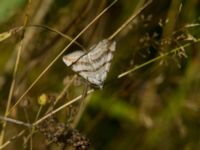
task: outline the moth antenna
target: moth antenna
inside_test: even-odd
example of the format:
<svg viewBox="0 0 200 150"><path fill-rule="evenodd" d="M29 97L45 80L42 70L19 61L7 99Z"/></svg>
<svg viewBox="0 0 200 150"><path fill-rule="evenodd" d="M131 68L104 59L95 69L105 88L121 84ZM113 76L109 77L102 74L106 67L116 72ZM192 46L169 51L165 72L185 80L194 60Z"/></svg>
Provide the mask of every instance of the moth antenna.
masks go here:
<svg viewBox="0 0 200 150"><path fill-rule="evenodd" d="M153 2L153 0L149 0L148 2L144 4L140 9L139 7L139 10L127 19L114 33L109 37L108 36L108 40L113 40L114 37L118 34L119 34L119 32L125 28L132 20L136 17L148 6Z"/></svg>

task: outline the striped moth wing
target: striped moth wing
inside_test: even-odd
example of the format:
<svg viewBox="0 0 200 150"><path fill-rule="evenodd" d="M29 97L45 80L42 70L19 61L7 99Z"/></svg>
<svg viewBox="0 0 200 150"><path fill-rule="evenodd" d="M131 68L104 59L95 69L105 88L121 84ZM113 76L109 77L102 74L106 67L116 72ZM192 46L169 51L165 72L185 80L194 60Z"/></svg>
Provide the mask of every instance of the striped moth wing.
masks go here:
<svg viewBox="0 0 200 150"><path fill-rule="evenodd" d="M102 88L108 72L110 68L112 57L113 59L113 52L115 51L116 47L116 42L105 39L92 46L89 50L89 52L77 51L71 53L63 57L63 59L64 63L68 66L71 66L72 70L77 73L86 80L93 85L98 86L96 87Z"/></svg>

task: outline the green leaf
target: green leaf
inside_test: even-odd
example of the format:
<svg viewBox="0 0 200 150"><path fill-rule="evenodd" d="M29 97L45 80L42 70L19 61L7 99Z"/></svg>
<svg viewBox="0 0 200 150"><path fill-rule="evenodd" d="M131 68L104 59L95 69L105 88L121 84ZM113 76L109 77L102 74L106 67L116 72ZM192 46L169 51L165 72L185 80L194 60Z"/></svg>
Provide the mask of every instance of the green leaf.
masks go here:
<svg viewBox="0 0 200 150"><path fill-rule="evenodd" d="M94 107L92 108L100 109L108 114L110 117L121 120L133 122L133 123L137 121L138 121L138 113L135 109L134 107L129 104L124 101L126 100L116 98L114 97L106 97L100 94L96 93L94 93L91 99L90 106Z"/></svg>
<svg viewBox="0 0 200 150"><path fill-rule="evenodd" d="M27 1L25 0L1 0L0 3L0 24L6 21L12 16L13 16L16 11Z"/></svg>

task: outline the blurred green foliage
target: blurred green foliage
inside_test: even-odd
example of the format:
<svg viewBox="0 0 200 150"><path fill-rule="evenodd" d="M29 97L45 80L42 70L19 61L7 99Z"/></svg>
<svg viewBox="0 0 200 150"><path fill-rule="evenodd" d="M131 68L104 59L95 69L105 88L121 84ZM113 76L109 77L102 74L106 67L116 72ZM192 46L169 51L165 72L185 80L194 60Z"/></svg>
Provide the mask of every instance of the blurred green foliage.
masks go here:
<svg viewBox="0 0 200 150"><path fill-rule="evenodd" d="M1 24L8 20L8 19L18 11L21 6L25 4L26 0L1 0L0 3L0 22Z"/></svg>

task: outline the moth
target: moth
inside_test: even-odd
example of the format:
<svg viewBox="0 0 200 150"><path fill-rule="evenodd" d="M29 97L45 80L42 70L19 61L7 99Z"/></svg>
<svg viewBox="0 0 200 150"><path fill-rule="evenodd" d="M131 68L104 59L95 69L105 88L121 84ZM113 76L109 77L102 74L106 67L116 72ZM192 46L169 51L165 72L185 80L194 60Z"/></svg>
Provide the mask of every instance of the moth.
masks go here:
<svg viewBox="0 0 200 150"><path fill-rule="evenodd" d="M64 56L63 59L64 63L69 67L75 72L86 80L91 84L97 87L102 89L103 87L104 82L106 78L110 68L112 57L113 59L113 53L116 49L116 41L105 39L90 47L88 52L87 52L80 50L76 51Z"/></svg>

